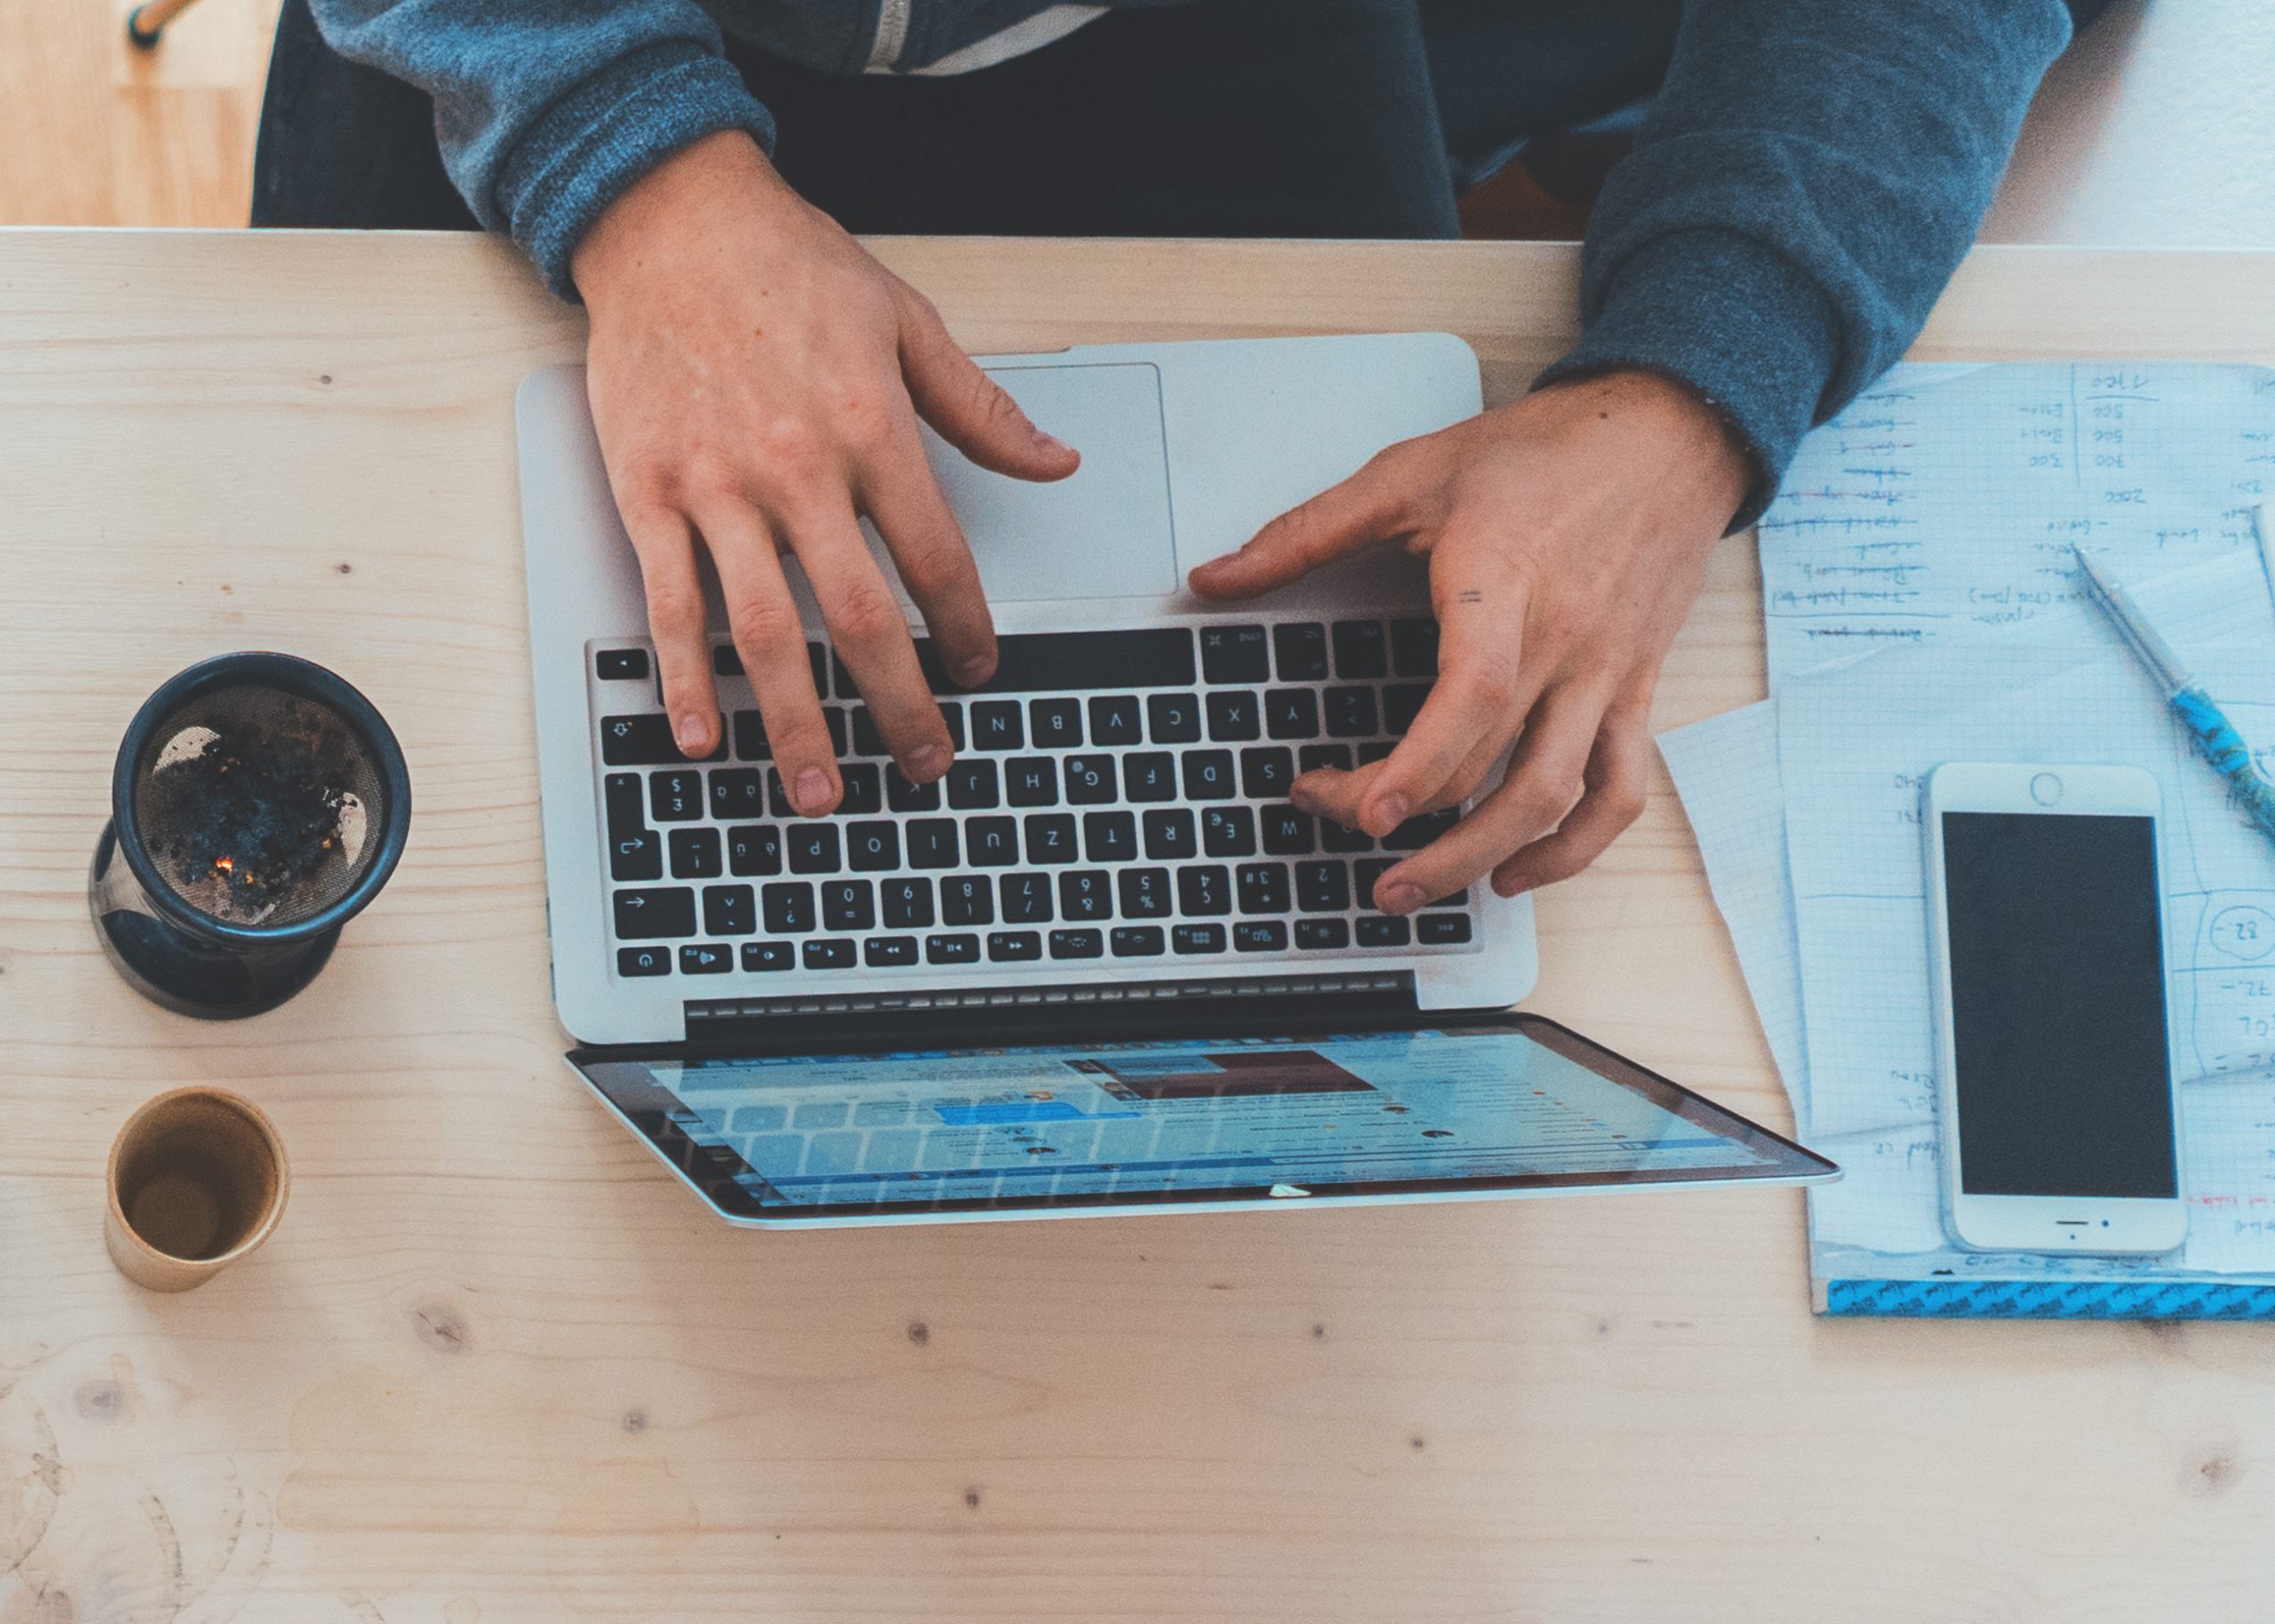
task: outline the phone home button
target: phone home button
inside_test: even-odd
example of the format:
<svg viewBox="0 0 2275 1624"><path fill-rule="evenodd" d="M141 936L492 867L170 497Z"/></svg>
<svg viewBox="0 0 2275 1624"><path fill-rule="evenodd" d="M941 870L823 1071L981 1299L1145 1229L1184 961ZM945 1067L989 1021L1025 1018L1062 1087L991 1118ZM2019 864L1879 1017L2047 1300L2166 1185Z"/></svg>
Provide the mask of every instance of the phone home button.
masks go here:
<svg viewBox="0 0 2275 1624"><path fill-rule="evenodd" d="M2059 775L2049 772L2040 772L2030 780L2029 789L2032 799L2041 806L2051 807L2058 803L2062 796L2063 785Z"/></svg>

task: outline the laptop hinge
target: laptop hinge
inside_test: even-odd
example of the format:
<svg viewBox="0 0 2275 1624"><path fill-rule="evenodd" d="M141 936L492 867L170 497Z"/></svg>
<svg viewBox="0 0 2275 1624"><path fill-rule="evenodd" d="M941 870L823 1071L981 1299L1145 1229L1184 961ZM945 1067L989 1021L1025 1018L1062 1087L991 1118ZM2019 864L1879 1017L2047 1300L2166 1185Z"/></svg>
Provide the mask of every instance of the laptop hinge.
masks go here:
<svg viewBox="0 0 2275 1624"><path fill-rule="evenodd" d="M1418 1007L1413 971L1363 970L1314 974L1036 985L1032 983L687 1001L683 1007L690 1045L704 1049L814 1051L836 1047L858 1052L925 1040L967 1046L1078 1035L1105 1039L1174 1035L1182 1029L1207 1036L1327 1022L1338 1030L1356 1030L1393 1020L1410 1021Z"/></svg>

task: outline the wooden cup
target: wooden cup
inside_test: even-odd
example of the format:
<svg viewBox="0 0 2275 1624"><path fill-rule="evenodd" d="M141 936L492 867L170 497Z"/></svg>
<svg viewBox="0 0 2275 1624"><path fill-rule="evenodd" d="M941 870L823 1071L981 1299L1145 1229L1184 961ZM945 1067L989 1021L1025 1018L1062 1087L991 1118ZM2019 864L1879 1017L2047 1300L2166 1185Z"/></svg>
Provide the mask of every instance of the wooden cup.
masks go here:
<svg viewBox="0 0 2275 1624"><path fill-rule="evenodd" d="M108 1161L106 1241L112 1261L132 1281L156 1292L180 1292L195 1288L265 1243L281 1218L289 1192L290 1171L283 1142L269 1118L249 1101L220 1088L191 1085L148 1100L128 1118L114 1142Z"/></svg>

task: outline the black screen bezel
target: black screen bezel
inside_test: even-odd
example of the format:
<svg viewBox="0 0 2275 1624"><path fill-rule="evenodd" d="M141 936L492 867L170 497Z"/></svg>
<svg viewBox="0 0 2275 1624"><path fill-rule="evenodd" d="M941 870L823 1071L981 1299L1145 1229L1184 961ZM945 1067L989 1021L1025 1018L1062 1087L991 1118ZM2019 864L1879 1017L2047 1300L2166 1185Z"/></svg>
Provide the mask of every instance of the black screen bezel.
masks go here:
<svg viewBox="0 0 2275 1624"><path fill-rule="evenodd" d="M656 1079L648 1062L722 1056L682 1045L575 1049L566 1057L610 1106L707 1201L730 1218L769 1223L887 1217L905 1219L1020 1212L1055 1212L1272 1200L1270 1185L1228 1185L1206 1189L944 1198L926 1202L858 1202L770 1206L737 1180L760 1176L732 1151L690 1139L671 1118L684 1103ZM1396 1023L1345 1023L1272 1034L1277 1040L1296 1043L1415 1028L1450 1031L1506 1031L1523 1036L1692 1124L1776 1160L1723 1167L1635 1170L1465 1178L1373 1181L1305 1185L1313 1198L1616 1188L1668 1183L1821 1180L1839 1175L1837 1164L1539 1015L1490 1012ZM1055 1038L994 1047L1060 1047L1065 1039Z"/></svg>

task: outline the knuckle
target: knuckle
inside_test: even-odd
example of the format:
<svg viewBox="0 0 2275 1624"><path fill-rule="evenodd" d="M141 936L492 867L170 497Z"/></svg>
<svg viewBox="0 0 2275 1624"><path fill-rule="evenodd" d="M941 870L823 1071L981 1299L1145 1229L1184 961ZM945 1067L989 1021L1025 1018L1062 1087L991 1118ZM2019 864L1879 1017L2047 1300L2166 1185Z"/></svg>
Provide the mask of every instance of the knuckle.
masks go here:
<svg viewBox="0 0 2275 1624"><path fill-rule="evenodd" d="M781 648L797 639L800 629L794 610L787 604L770 595L745 595L730 606L730 619L747 653L762 655Z"/></svg>
<svg viewBox="0 0 2275 1624"><path fill-rule="evenodd" d="M757 426L751 440L762 466L771 479L796 481L818 474L826 464L821 442L812 425L802 418L785 415L770 418Z"/></svg>
<svg viewBox="0 0 2275 1624"><path fill-rule="evenodd" d="M1467 689L1479 705L1498 712L1513 705L1519 692L1520 662L1513 651L1497 645L1481 651L1471 662L1465 676Z"/></svg>
<svg viewBox="0 0 2275 1624"><path fill-rule="evenodd" d="M847 587L839 594L828 618L838 639L857 645L872 645L906 627L897 602L881 582L862 581Z"/></svg>
<svg viewBox="0 0 2275 1624"><path fill-rule="evenodd" d="M1605 819L1616 829L1624 829L1634 823L1643 813L1648 804L1648 797L1641 784L1624 782L1606 787L1602 793Z"/></svg>
<svg viewBox="0 0 2275 1624"><path fill-rule="evenodd" d="M647 594L651 627L659 642L668 642L700 633L704 621L704 609L698 593L691 586L675 583L651 586Z"/></svg>
<svg viewBox="0 0 2275 1624"><path fill-rule="evenodd" d="M849 449L865 455L881 451L893 442L897 423L895 403L888 391L872 383L852 388L837 406L835 433Z"/></svg>
<svg viewBox="0 0 2275 1624"><path fill-rule="evenodd" d="M674 490L696 509L707 509L725 502L740 498L742 489L741 473L732 457L715 448L703 448L690 453L673 476Z"/></svg>
<svg viewBox="0 0 2275 1624"><path fill-rule="evenodd" d="M938 599L978 588L978 571L968 549L941 541L908 547L896 561L903 580L912 594L921 599Z"/></svg>

